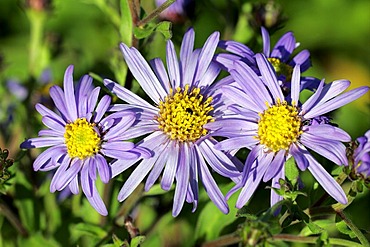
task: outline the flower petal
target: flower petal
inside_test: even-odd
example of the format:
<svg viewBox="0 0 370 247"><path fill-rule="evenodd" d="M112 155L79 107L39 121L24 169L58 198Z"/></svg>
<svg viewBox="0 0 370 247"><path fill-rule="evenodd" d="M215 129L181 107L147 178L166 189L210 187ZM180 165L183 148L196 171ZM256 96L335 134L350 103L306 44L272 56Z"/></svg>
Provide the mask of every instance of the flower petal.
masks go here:
<svg viewBox="0 0 370 247"><path fill-rule="evenodd" d="M95 162L97 166L98 172L103 183L108 183L112 176L112 173L110 167L107 163L106 159L102 156L99 154L96 155L96 156L92 158Z"/></svg>
<svg viewBox="0 0 370 247"><path fill-rule="evenodd" d="M161 188L166 191L170 190L171 186L172 186L179 161L179 145L178 145L174 143L173 144L168 146L169 148L168 157L166 165L163 174L161 182Z"/></svg>
<svg viewBox="0 0 370 247"><path fill-rule="evenodd" d="M29 139L20 144L20 148L25 149L36 148L47 147L62 144L64 143L64 137L60 137L38 137Z"/></svg>
<svg viewBox="0 0 370 247"><path fill-rule="evenodd" d="M311 156L310 155L306 157L308 158L309 164L308 169L319 183L329 195L339 202L343 204L347 204L348 202L347 198L345 193L341 187L329 173Z"/></svg>
<svg viewBox="0 0 370 247"><path fill-rule="evenodd" d="M100 196L95 184L94 180L91 185L92 189L92 196L90 197L85 194L89 202L97 212L104 216L108 215L108 212L104 203L101 197Z"/></svg>
<svg viewBox="0 0 370 247"><path fill-rule="evenodd" d="M65 99L66 104L65 104L68 114L72 121L77 119L78 118L77 113L76 101L74 92L73 73L73 65L70 65L66 70L64 76L64 83L63 83Z"/></svg>

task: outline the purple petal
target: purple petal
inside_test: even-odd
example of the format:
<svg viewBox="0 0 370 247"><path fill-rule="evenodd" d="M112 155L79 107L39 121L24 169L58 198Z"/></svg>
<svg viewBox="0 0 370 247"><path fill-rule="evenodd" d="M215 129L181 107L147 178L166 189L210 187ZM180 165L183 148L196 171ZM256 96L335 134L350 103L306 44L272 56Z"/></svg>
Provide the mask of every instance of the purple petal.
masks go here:
<svg viewBox="0 0 370 247"><path fill-rule="evenodd" d="M212 62L209 66L208 68L201 79L197 86L198 87L205 87L211 85L215 80L219 74L221 70L221 69L216 63Z"/></svg>
<svg viewBox="0 0 370 247"><path fill-rule="evenodd" d="M44 124L44 125L53 130L57 132L62 136L64 135L65 129L65 125L57 120L53 118L48 116L44 116L42 119L42 121Z"/></svg>
<svg viewBox="0 0 370 247"><path fill-rule="evenodd" d="M254 52L248 47L241 43L234 41L230 40L226 41L220 40L218 44L218 47L224 49L241 57L247 61L247 64L254 64L255 62L253 56L254 56ZM226 55L228 54L224 54L222 55Z"/></svg>
<svg viewBox="0 0 370 247"><path fill-rule="evenodd" d="M291 100L292 98L291 104L295 106L298 105L300 92L300 66L299 64L294 67L291 82Z"/></svg>
<svg viewBox="0 0 370 247"><path fill-rule="evenodd" d="M163 174L161 182L161 188L166 191L170 190L171 186L172 186L177 168L179 161L179 146L175 143L169 145L168 159L163 173Z"/></svg>
<svg viewBox="0 0 370 247"><path fill-rule="evenodd" d="M156 159L154 166L148 177L146 181L144 190L147 191L151 188L158 179L166 163L168 158L168 153L167 155L168 150L166 148L167 145L163 147L161 147L155 150L155 156L159 156L158 157L154 157L152 158Z"/></svg>
<svg viewBox="0 0 370 247"><path fill-rule="evenodd" d="M39 137L35 138L32 138L27 140L22 143L21 142L20 148L25 149L36 148L47 147L62 144L64 143L64 137Z"/></svg>
<svg viewBox="0 0 370 247"><path fill-rule="evenodd" d="M72 119L69 115L66 108L64 100L64 93L62 89L58 86L52 86L49 91L50 96L52 99L56 107L62 115L65 120L73 121L76 119Z"/></svg>
<svg viewBox="0 0 370 247"><path fill-rule="evenodd" d="M60 178L66 171L71 161L71 160L68 156L64 156L59 167L55 173L51 181L50 188L50 192L53 193L57 190L56 185L58 182Z"/></svg>
<svg viewBox="0 0 370 247"><path fill-rule="evenodd" d="M100 87L95 87L97 88L94 88L89 96L87 101L86 116L88 120L89 122L92 115L96 106L98 99L98 98L100 91ZM83 117L82 114L81 117ZM90 117L88 117L89 115Z"/></svg>
<svg viewBox="0 0 370 247"><path fill-rule="evenodd" d="M130 70L133 75L137 80L147 95L157 104L159 104L159 100L164 100L164 97L167 95L165 91L158 80L145 59L135 48L128 48L125 44L121 43L120 47L126 62Z"/></svg>
<svg viewBox="0 0 370 247"><path fill-rule="evenodd" d="M225 153L219 150L215 149L215 144L216 146L217 142L213 143L209 140L206 139L197 146L195 146L198 154L202 154L205 159L212 168L213 169L218 173L223 176L231 178L232 177L237 177L241 174L240 173L235 166L235 165L229 158Z"/></svg>
<svg viewBox="0 0 370 247"><path fill-rule="evenodd" d="M319 183L329 195L339 202L343 204L347 204L348 202L345 193L341 187L329 173L311 156L307 156L309 163L308 169Z"/></svg>
<svg viewBox="0 0 370 247"><path fill-rule="evenodd" d="M324 86L321 93L320 92L320 96L315 103L315 107L321 105L331 99L335 97L341 93L345 90L350 86L350 82L347 80L336 80Z"/></svg>
<svg viewBox="0 0 370 247"><path fill-rule="evenodd" d="M71 181L69 184L69 186L68 186L70 190L73 194L78 194L79 192L78 176L75 176Z"/></svg>
<svg viewBox="0 0 370 247"><path fill-rule="evenodd" d="M174 45L171 40L167 40L166 53L166 57L168 72L169 75L171 88L172 88L182 87L186 85L182 85L180 75L180 71L179 64Z"/></svg>
<svg viewBox="0 0 370 247"><path fill-rule="evenodd" d="M73 65L70 65L66 70L64 76L64 81L63 85L64 89L65 99L66 104L65 104L68 114L69 115L71 119L69 120L74 120L78 118L77 114L76 101L74 92L73 73Z"/></svg>
<svg viewBox="0 0 370 247"><path fill-rule="evenodd" d="M156 108L155 108L147 102L129 90L112 81L108 79L106 79L103 81L105 85L111 92L115 94L121 99L130 104L138 105L147 107L147 108L156 110Z"/></svg>
<svg viewBox="0 0 370 247"><path fill-rule="evenodd" d="M296 46L296 43L295 38L292 32L287 32L289 33L284 34L278 41L274 47L271 53L271 57L279 58L282 62L287 63L287 62Z"/></svg>
<svg viewBox="0 0 370 247"><path fill-rule="evenodd" d="M268 167L269 166L272 159L272 155L267 154L267 155L262 156L252 164L252 166L245 184L242 189L240 193L236 203L236 207L239 208L243 207L251 197L259 184Z"/></svg>
<svg viewBox="0 0 370 247"><path fill-rule="evenodd" d="M154 164L155 160L155 158L151 158L149 159L143 160L138 166L132 173L128 179L126 181L122 187L118 195L118 200L121 202L127 198L141 182L148 173L152 168Z"/></svg>
<svg viewBox="0 0 370 247"><path fill-rule="evenodd" d="M255 104L255 103L250 97L250 96L245 93L240 89L236 87L230 86L224 86L222 89L225 96L229 98L230 100L244 108L251 110L255 112L261 112L265 109L263 108L261 108Z"/></svg>
<svg viewBox="0 0 370 247"><path fill-rule="evenodd" d="M117 150L128 151L134 148L135 146L135 144L131 142L125 141L115 141L113 142L109 142L103 143L102 148L105 149L112 149Z"/></svg>
<svg viewBox="0 0 370 247"><path fill-rule="evenodd" d="M60 191L66 187L75 176L77 176L78 172L79 172L83 165L81 160L74 158L70 164L69 168L59 175L59 177L55 185L55 188Z"/></svg>
<svg viewBox="0 0 370 247"><path fill-rule="evenodd" d="M93 158L91 157L92 158L88 158L85 162L85 166L87 166L89 168L88 173L91 179L95 181L97 178L97 165Z"/></svg>
<svg viewBox="0 0 370 247"><path fill-rule="evenodd" d="M109 129L108 130L108 131L104 137L105 140L114 139L114 138L122 140L128 139L130 138L125 138L121 136L126 130L132 126L135 120L135 115L130 112L127 112L120 120L117 125ZM103 118L102 123L104 125L105 118L104 120ZM111 114L110 116L111 116L115 114Z"/></svg>
<svg viewBox="0 0 370 247"><path fill-rule="evenodd" d="M99 213L104 216L108 215L108 212L104 203L100 196L98 191L94 182L92 182L92 195L93 196L89 197L85 194L88 200L95 210Z"/></svg>
<svg viewBox="0 0 370 247"><path fill-rule="evenodd" d="M297 143L293 143L290 147L289 153L294 157L295 161L295 162L300 170L305 171L309 164L307 159L306 156L311 154L303 147L299 147L301 146Z"/></svg>
<svg viewBox="0 0 370 247"><path fill-rule="evenodd" d="M38 102L35 106L36 110L44 117L44 116L48 116L56 120L64 125L67 123L58 115L54 112L47 108L43 105L39 103Z"/></svg>
<svg viewBox="0 0 370 247"><path fill-rule="evenodd" d="M195 82L201 79L208 68L211 62L213 57L219 41L220 34L219 32L215 32L209 36L204 45L200 53L197 66L197 70L195 75L194 78L194 82Z"/></svg>
<svg viewBox="0 0 370 247"><path fill-rule="evenodd" d="M95 124L96 123L100 122L101 119L106 112L111 102L111 100L110 96L106 95L100 100L100 101L96 108L96 115L94 119Z"/></svg>
<svg viewBox="0 0 370 247"><path fill-rule="evenodd" d="M263 182L266 182L275 177L280 171L280 170L284 169L283 166L286 160L285 157L285 150L280 150L275 156L274 158L268 167L263 177Z"/></svg>
<svg viewBox="0 0 370 247"><path fill-rule="evenodd" d="M172 214L175 217L179 214L183 206L187 192L187 187L188 189L190 171L189 167L190 165L189 148L187 144L184 144L180 146L179 161L176 173L176 186L175 190L173 207Z"/></svg>
<svg viewBox="0 0 370 247"><path fill-rule="evenodd" d="M185 66L188 64L193 51L194 45L195 34L193 29L191 28L189 28L189 29L184 35L180 50L180 59L183 75L185 71Z"/></svg>
<svg viewBox="0 0 370 247"><path fill-rule="evenodd" d="M93 159L95 162L96 163L99 175L103 183L108 183L112 176L112 173L110 167L107 163L106 159L102 156L99 154L97 154Z"/></svg>
<svg viewBox="0 0 370 247"><path fill-rule="evenodd" d="M38 132L38 136L41 137L61 137L61 135L64 135L59 132L53 130L47 129L43 129L45 130L41 130Z"/></svg>
<svg viewBox="0 0 370 247"><path fill-rule="evenodd" d="M91 197L93 193L93 180L90 178L89 173L89 169L90 162L86 162L84 166L82 167L81 172L81 185L83 192L87 197Z"/></svg>
<svg viewBox="0 0 370 247"><path fill-rule="evenodd" d="M274 70L272 66L268 61L264 55L260 53L259 53L254 57L256 57L256 61L260 70L263 79L276 102L279 98L281 101L284 100L284 96L279 85L277 81L277 78Z"/></svg>
<svg viewBox="0 0 370 247"><path fill-rule="evenodd" d="M87 112L87 102L90 95L93 89L92 82L93 78L87 75L84 75L80 80L80 81L77 86L76 95L76 99L78 115L80 117L85 116Z"/></svg>
<svg viewBox="0 0 370 247"><path fill-rule="evenodd" d="M289 64L293 67L298 64L300 65L300 68L302 72L306 71L310 66L311 68L310 54L308 50L303 50L297 54L292 60Z"/></svg>
<svg viewBox="0 0 370 247"><path fill-rule="evenodd" d="M346 156L346 147L341 142L315 136L307 132L304 132L301 136L301 143L305 146L320 154L338 165L343 165L347 166L348 164L348 160Z"/></svg>
<svg viewBox="0 0 370 247"><path fill-rule="evenodd" d="M126 151L110 149L104 149L100 152L106 156L116 159L129 160L135 160L139 158L140 157L140 153L134 152L134 150Z"/></svg>
<svg viewBox="0 0 370 247"><path fill-rule="evenodd" d="M155 58L150 61L150 64L153 70L157 77L163 88L166 92L168 94L170 93L170 89L171 85L169 82L168 76L166 70L162 61L160 58Z"/></svg>
<svg viewBox="0 0 370 247"><path fill-rule="evenodd" d="M266 57L270 57L270 37L268 32L265 28L261 26L261 30L263 42L263 53L264 53Z"/></svg>
<svg viewBox="0 0 370 247"><path fill-rule="evenodd" d="M215 146L216 149L221 150L228 150L239 149L245 147L249 149L254 146L260 141L253 137L255 136L240 136L238 137L230 138L226 140L220 142L216 145Z"/></svg>
<svg viewBox="0 0 370 247"><path fill-rule="evenodd" d="M350 142L351 138L349 134L343 130L337 127L327 124L318 124L320 125L316 125L306 126L306 129L303 130L315 136L328 139L340 141L345 142Z"/></svg>
<svg viewBox="0 0 370 247"><path fill-rule="evenodd" d="M206 164L203 158L202 157L201 153L198 152L197 157L198 155L199 169L199 174L205 189L209 197L213 202L223 213L227 214L229 211L228 205L224 196L218 187L215 181L210 173Z"/></svg>
<svg viewBox="0 0 370 247"><path fill-rule="evenodd" d="M324 84L325 80L323 79L318 86L315 93L302 105L301 110L301 115L303 115L310 111L318 100L320 96L323 89Z"/></svg>
<svg viewBox="0 0 370 247"><path fill-rule="evenodd" d="M55 160L52 159L57 156L59 156L60 158L61 155L66 153L66 147L64 146L54 146L49 148L40 154L35 160L33 164L33 167L35 171L37 171L42 167L53 166L58 165L60 164L55 164Z"/></svg>
<svg viewBox="0 0 370 247"><path fill-rule="evenodd" d="M363 86L342 94L324 103L319 106L315 106L308 112L303 116L306 118L312 118L329 112L334 110L355 100L365 94L369 89L369 87L365 86Z"/></svg>

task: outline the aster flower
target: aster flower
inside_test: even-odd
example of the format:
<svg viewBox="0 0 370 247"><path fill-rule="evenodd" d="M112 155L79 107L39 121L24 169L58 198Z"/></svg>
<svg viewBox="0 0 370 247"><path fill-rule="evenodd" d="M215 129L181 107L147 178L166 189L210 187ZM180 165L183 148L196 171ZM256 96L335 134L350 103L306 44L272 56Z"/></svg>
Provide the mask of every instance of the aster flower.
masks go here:
<svg viewBox="0 0 370 247"><path fill-rule="evenodd" d="M231 178L237 181L240 174L228 154L213 148L218 143L212 138L208 137L208 132L203 126L210 122L217 122L220 117L226 109L222 98L222 94L213 83L221 70L212 61L219 39L219 33L215 32L207 40L202 49L193 50L194 42L194 32L192 28L185 33L180 52L180 60L178 60L173 43L168 40L167 45L167 72L160 58L154 59L150 62L152 69L139 52L134 48L128 48L125 44L120 44L123 55L130 70L145 92L155 104L153 105L112 81L108 79L104 80L105 85L120 98L130 104L112 106L112 110L133 109L137 112L137 123L125 134L125 138L134 138L149 134L138 146L144 147L153 151L154 156L141 162L126 181L118 195L119 202L125 200L146 176L145 191L149 190L163 172L161 182L162 189L168 191L176 179L176 185L174 197L173 215L177 216L180 212L185 200L189 203L193 203L193 212L196 208L198 201L198 180L201 180L207 193L210 198L222 212L227 213L229 209L225 198L218 187L210 172L209 167L220 175ZM119 174L133 164L117 161L112 164L113 175Z"/></svg>
<svg viewBox="0 0 370 247"><path fill-rule="evenodd" d="M50 185L50 192L63 191L67 186L73 194L79 194L79 180L83 192L92 206L102 215L107 215L107 210L97 190L95 183L98 171L101 181L106 184L110 179L112 172L104 156L116 159L136 159L142 155L149 157L150 153L145 150L135 147L133 143L125 141L121 136L135 121L134 113L122 111L103 118L111 102L111 98L105 95L98 104L99 87L94 88L92 84L92 78L87 75L83 76L75 89L73 81L73 65L66 69L64 77L64 91L58 86L50 87L50 95L54 102L56 107L60 114L55 113L41 104L36 104L36 109L42 116L42 121L48 129L40 130L39 137L29 139L21 144L21 148L27 149L49 147L36 158L33 164L34 171L49 171L57 168Z"/></svg>
<svg viewBox="0 0 370 247"><path fill-rule="evenodd" d="M171 22L176 23L183 23L186 19L188 17L188 13L193 10L194 4L194 0L178 0L173 3L170 6L160 13L160 18L171 21ZM165 0L155 0L156 6L158 7L165 3L167 1Z"/></svg>
<svg viewBox="0 0 370 247"><path fill-rule="evenodd" d="M351 83L346 80L338 80L325 85L324 80L320 82L316 92L302 105L298 105L300 92L300 66L296 65L293 69L291 98L286 99L279 85L273 68L263 54L257 54L255 59L263 77L258 76L254 71L243 62L237 60L234 64L234 69L229 71L241 88L227 85L222 88L225 96L230 97L235 103L229 107L238 115L215 122L207 123L205 127L214 131L214 135L230 137L215 146L221 150L239 149L245 146L251 150L246 160L241 181L229 191L228 196L241 189L236 205L239 209L250 199L261 180L265 182L272 180L272 187L280 188L279 179L285 179L284 168L285 161L293 156L298 167L302 171L308 169L329 195L342 204L347 204L347 197L340 186L309 152L311 150L323 156L338 165L349 165L346 156L344 142L348 142L352 139L345 131L328 123L329 119L322 116L360 97L370 89L366 86L341 94ZM271 205L283 199L271 189Z"/></svg>
<svg viewBox="0 0 370 247"><path fill-rule="evenodd" d="M270 37L267 30L263 27L261 28L263 43L263 53L274 69L278 79L279 83L283 90L283 93L289 94L290 90L290 85L293 69L299 63L301 72L305 71L311 67L310 54L308 50L303 50L294 56L292 54L299 45L296 41L292 32L285 33L277 42L270 52ZM231 53L232 54L218 54L215 59L224 69L229 70L233 69L233 61L238 60L243 61L251 67L256 73L260 75L255 58L255 53L250 48L243 44L235 41L219 41L219 47ZM321 80L311 77L302 77L301 79L300 90L306 89L315 90Z"/></svg>
<svg viewBox="0 0 370 247"><path fill-rule="evenodd" d="M355 149L353 154L354 162L354 167L357 174L362 174L365 178L369 178L370 176L370 130L368 130L365 134L365 135L360 137L355 140L358 144L357 148Z"/></svg>

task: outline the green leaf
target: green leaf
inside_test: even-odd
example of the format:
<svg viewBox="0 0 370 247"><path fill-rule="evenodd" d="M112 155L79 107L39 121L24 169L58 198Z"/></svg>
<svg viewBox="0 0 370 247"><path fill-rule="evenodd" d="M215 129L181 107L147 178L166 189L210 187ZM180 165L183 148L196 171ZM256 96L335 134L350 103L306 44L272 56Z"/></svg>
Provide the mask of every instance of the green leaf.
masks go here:
<svg viewBox="0 0 370 247"><path fill-rule="evenodd" d="M162 33L166 40L170 39L172 36L172 30L171 32L172 23L168 21L165 21L161 22L157 25L156 30L157 31L161 33Z"/></svg>
<svg viewBox="0 0 370 247"><path fill-rule="evenodd" d="M324 219L322 220L316 220L313 222L310 220L302 230L301 229L300 235L304 236L308 236L324 232L324 230L329 230L327 229L334 225L333 222L333 220L329 219Z"/></svg>
<svg viewBox="0 0 370 247"><path fill-rule="evenodd" d="M134 30L134 34L135 38L139 39L143 39L151 35L155 29L156 28L155 24L151 23L150 23L142 27L135 27Z"/></svg>
<svg viewBox="0 0 370 247"><path fill-rule="evenodd" d="M121 14L120 31L120 35L123 42L124 43L129 46L133 45L132 44L132 38L133 26L132 17L129 4L129 0L121 0L120 2Z"/></svg>
<svg viewBox="0 0 370 247"><path fill-rule="evenodd" d="M71 227L72 237L75 241L76 240L83 236L87 236L95 238L100 239L104 238L107 234L107 232L99 226L90 224L88 223L79 223Z"/></svg>
<svg viewBox="0 0 370 247"><path fill-rule="evenodd" d="M351 238L355 238L356 237L355 233L351 230L343 220L342 220L338 222L337 221L336 226L338 230L339 231L344 234L350 236Z"/></svg>
<svg viewBox="0 0 370 247"><path fill-rule="evenodd" d="M144 242L145 238L145 236L137 236L135 237L131 240L130 247L137 247Z"/></svg>
<svg viewBox="0 0 370 247"><path fill-rule="evenodd" d="M285 166L285 175L288 179L288 180L292 182L293 186L295 186L295 184L297 181L297 177L299 176L299 172L296 165L295 160L292 156L291 158L286 161Z"/></svg>
<svg viewBox="0 0 370 247"><path fill-rule="evenodd" d="M238 211L235 207L236 202L238 195L234 194L229 200L228 202L230 210L229 214L226 215L219 210L211 200L206 205L202 210L199 216L197 223L195 232L196 236L195 237L196 239L204 237L206 241L207 240L211 240L217 238L221 232L223 228L238 219L236 216Z"/></svg>

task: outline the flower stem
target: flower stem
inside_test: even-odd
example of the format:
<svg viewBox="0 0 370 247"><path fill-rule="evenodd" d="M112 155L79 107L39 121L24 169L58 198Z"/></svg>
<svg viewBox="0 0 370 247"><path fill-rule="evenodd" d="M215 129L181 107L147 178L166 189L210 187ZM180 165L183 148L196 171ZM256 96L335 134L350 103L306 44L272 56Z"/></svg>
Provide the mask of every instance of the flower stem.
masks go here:
<svg viewBox="0 0 370 247"><path fill-rule="evenodd" d="M353 223L348 217L344 211L342 210L338 210L337 213L347 225L353 232L359 240L361 242L362 246L366 247L370 247L369 241L366 238L362 233Z"/></svg>
<svg viewBox="0 0 370 247"><path fill-rule="evenodd" d="M22 224L18 217L16 216L4 201L0 199L0 213L3 214L14 227L23 237L28 237L28 232Z"/></svg>
<svg viewBox="0 0 370 247"><path fill-rule="evenodd" d="M274 235L270 240L275 241L279 240L280 241L290 242L301 243L310 243L315 244L317 240L318 237L311 237L299 236L288 234L276 234L278 235ZM337 238L329 238L329 240L330 244L340 246L356 247L360 247L364 245L348 240Z"/></svg>
<svg viewBox="0 0 370 247"><path fill-rule="evenodd" d="M163 11L167 8L173 3L177 0L167 0L167 1L157 8L146 17L137 23L137 25L138 27L143 26L151 21L155 18Z"/></svg>

